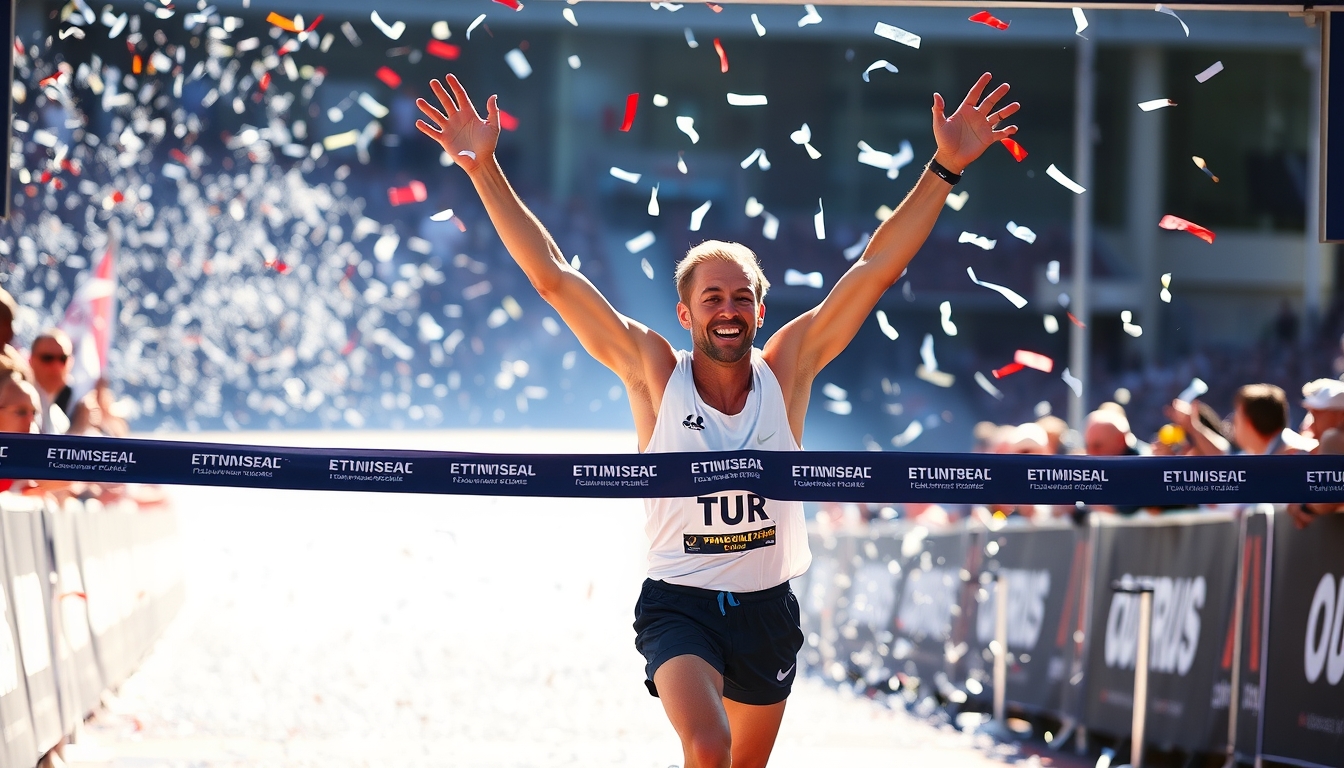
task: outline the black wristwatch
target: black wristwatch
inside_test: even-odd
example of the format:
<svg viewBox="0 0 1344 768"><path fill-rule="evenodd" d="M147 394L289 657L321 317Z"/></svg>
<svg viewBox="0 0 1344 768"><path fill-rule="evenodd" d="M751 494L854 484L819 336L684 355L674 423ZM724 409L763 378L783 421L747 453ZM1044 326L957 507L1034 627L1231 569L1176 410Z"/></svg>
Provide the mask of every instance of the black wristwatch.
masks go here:
<svg viewBox="0 0 1344 768"><path fill-rule="evenodd" d="M927 167L932 172L940 178L951 185L955 186L962 178L962 174L957 174L952 172L942 165L935 159L931 159Z"/></svg>

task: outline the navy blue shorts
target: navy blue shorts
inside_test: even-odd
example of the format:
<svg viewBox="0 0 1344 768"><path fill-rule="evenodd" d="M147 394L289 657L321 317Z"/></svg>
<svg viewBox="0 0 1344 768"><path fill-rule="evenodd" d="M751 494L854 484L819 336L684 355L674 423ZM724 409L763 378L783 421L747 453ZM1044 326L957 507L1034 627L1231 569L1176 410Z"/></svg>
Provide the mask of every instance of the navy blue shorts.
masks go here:
<svg viewBox="0 0 1344 768"><path fill-rule="evenodd" d="M805 640L800 629L800 607L787 582L766 590L744 593L720 592L645 579L635 610L636 649L646 658L646 686L653 697L658 695L653 679L656 670L670 658L690 654L703 659L724 676L724 698L750 705L770 705L786 700L796 675L797 655Z"/></svg>

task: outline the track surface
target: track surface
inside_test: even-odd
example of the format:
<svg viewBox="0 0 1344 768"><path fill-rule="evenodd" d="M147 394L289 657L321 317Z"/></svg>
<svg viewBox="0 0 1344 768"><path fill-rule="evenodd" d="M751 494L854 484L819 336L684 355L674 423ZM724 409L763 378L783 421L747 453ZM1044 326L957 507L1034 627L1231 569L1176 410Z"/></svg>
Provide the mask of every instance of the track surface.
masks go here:
<svg viewBox="0 0 1344 768"><path fill-rule="evenodd" d="M188 594L186 606L147 662L67 752L73 766L501 766L617 766L664 768L682 763L679 745L656 700L646 694L630 625L644 566L643 512L639 501L527 500L182 487L172 491L179 511ZM1017 757L960 734L804 680L794 690L771 766L987 766L1015 762ZM444 432L191 435L195 439L299 445L372 445L443 450L593 452L633 450L629 433Z"/></svg>

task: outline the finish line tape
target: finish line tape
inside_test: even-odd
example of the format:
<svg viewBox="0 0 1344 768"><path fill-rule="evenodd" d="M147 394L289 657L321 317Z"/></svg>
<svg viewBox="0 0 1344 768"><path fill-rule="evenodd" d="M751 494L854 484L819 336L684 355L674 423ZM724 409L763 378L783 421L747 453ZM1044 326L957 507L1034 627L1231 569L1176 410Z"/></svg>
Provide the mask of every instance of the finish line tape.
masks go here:
<svg viewBox="0 0 1344 768"><path fill-rule="evenodd" d="M366 491L499 496L609 498L692 497L728 491L750 492L775 500L889 503L904 502L1147 506L1344 501L1344 456L1098 457L933 453L835 452L733 452L632 454L488 454L415 451L270 447L209 443L0 433L0 478L341 491Z"/></svg>

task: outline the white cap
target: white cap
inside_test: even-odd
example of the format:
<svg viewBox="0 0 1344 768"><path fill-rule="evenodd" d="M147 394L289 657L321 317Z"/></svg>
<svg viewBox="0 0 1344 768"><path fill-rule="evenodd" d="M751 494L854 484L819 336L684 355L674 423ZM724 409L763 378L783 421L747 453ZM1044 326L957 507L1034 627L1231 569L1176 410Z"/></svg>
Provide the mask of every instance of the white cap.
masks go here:
<svg viewBox="0 0 1344 768"><path fill-rule="evenodd" d="M1344 382L1337 379L1318 379L1303 386L1304 399L1301 405L1310 410L1344 410Z"/></svg>

